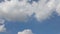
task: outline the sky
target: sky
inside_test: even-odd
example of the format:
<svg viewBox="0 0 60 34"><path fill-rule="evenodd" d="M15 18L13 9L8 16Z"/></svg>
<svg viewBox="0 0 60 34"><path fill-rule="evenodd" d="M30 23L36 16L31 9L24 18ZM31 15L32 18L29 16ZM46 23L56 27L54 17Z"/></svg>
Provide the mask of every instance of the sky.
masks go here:
<svg viewBox="0 0 60 34"><path fill-rule="evenodd" d="M60 0L0 0L0 34L60 34Z"/></svg>

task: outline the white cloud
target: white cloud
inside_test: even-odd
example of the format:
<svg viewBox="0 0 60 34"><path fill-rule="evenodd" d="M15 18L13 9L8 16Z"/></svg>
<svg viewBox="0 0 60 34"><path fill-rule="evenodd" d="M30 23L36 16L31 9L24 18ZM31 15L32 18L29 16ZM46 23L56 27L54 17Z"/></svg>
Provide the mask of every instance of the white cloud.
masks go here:
<svg viewBox="0 0 60 34"><path fill-rule="evenodd" d="M33 4L29 4L27 1L29 0L23 0L19 1L17 0L13 0L9 1L5 0L5 2L0 3L0 17L4 18L8 20L19 20L23 21L28 19L28 15L30 18L32 14L35 13L35 16L34 17L38 20L44 20L48 18L52 15L53 12L55 12L54 8L55 10L56 8L56 14L57 12L60 16L60 4L59 0L49 0L47 3L47 0L39 0L36 4L36 2L31 3Z"/></svg>
<svg viewBox="0 0 60 34"><path fill-rule="evenodd" d="M57 9L56 10L59 16L60 16L60 4L58 4L57 8L56 6Z"/></svg>
<svg viewBox="0 0 60 34"><path fill-rule="evenodd" d="M33 34L31 30L29 29L23 31L22 32L18 32L18 34Z"/></svg>
<svg viewBox="0 0 60 34"><path fill-rule="evenodd" d="M0 32L2 32L6 31L5 24L4 25L5 21L2 19L0 19Z"/></svg>
<svg viewBox="0 0 60 34"><path fill-rule="evenodd" d="M5 32L6 30L5 25L0 25L0 32Z"/></svg>

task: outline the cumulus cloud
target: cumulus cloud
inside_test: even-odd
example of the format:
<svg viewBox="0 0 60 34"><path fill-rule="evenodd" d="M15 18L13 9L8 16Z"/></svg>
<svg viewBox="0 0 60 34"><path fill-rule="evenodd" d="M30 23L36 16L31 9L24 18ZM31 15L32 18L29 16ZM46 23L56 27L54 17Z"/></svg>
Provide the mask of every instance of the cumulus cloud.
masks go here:
<svg viewBox="0 0 60 34"><path fill-rule="evenodd" d="M0 5L0 17L3 18L7 19L8 20L19 20L23 21L29 19L27 18L32 16L30 15L33 15L35 13L34 17L38 20L44 20L50 17L54 11L55 12L59 14L57 15L60 15L60 1L59 3L60 0L40 0L37 2L33 1L33 3L31 5L28 1L30 0L19 0L21 1L17 0L9 0L11 1L5 0L5 2L1 2ZM56 8L56 12L55 10Z"/></svg>
<svg viewBox="0 0 60 34"><path fill-rule="evenodd" d="M22 32L18 32L18 34L33 34L31 30L29 29L23 31Z"/></svg>

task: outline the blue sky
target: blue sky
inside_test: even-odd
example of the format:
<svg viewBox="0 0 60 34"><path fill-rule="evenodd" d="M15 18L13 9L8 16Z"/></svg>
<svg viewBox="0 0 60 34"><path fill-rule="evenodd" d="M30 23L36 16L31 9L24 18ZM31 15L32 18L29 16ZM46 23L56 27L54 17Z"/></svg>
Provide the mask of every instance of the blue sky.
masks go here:
<svg viewBox="0 0 60 34"><path fill-rule="evenodd" d="M60 17L56 16L53 18L54 17L50 18L52 19L46 20L43 22L39 22L33 19L34 20L30 20L26 23L19 22L15 22L7 23L6 27L7 27L8 32L11 31L9 34L17 34L18 31L21 31L25 29L30 29L34 32L32 33L39 34L59 34L60 32Z"/></svg>
<svg viewBox="0 0 60 34"><path fill-rule="evenodd" d="M17 33L22 31L26 29L28 29L33 30L31 31L35 34L60 34L60 16L57 15L59 14L53 13L51 17L48 19L42 20L44 21L39 21L33 17L30 17L27 22L22 21L24 22L17 20L16 20L12 21L14 20L10 21L5 20L5 24L6 30L5 32L0 32L0 34L17 34ZM1 1L3 0L0 0ZM33 15L32 14L32 16L33 16ZM54 16L54 17L53 18L53 16Z"/></svg>

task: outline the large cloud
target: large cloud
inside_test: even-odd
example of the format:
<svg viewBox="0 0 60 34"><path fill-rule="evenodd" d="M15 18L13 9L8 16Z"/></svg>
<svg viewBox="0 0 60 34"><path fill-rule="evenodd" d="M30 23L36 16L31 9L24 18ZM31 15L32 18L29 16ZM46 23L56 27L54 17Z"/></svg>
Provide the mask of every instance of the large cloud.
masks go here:
<svg viewBox="0 0 60 34"><path fill-rule="evenodd" d="M60 4L59 0L48 0L50 1L46 0L40 0L36 3L34 0L32 4L31 4L28 2L26 2L30 0L23 0L19 1L17 0L13 0L9 1L5 0L5 2L0 3L0 17L3 18L7 19L8 20L19 20L23 21L29 19L27 18L32 16L30 15L33 15L35 13L34 17L38 20L43 20L49 18L49 16L51 16L54 11L55 13L55 8L56 10L56 11L60 16Z"/></svg>
<svg viewBox="0 0 60 34"><path fill-rule="evenodd" d="M22 32L18 32L18 34L33 34L31 30L29 29L23 31Z"/></svg>

